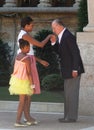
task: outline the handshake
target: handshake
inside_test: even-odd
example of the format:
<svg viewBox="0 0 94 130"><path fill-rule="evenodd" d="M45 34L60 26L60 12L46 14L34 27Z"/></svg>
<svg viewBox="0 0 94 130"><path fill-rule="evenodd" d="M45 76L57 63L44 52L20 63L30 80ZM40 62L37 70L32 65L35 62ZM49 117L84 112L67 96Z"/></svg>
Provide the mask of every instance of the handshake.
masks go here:
<svg viewBox="0 0 94 130"><path fill-rule="evenodd" d="M56 42L58 38L57 37L55 34L50 34L48 35L50 42L51 40L51 45L54 45Z"/></svg>

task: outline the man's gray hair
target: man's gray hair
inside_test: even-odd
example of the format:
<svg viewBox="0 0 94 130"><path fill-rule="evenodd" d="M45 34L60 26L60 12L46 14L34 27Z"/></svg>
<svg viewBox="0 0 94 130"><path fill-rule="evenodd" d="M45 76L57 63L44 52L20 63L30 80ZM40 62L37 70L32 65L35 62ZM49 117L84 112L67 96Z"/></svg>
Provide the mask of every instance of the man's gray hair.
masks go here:
<svg viewBox="0 0 94 130"><path fill-rule="evenodd" d="M56 23L61 26L65 26L64 25L61 19L55 19L55 21L54 19L52 23Z"/></svg>

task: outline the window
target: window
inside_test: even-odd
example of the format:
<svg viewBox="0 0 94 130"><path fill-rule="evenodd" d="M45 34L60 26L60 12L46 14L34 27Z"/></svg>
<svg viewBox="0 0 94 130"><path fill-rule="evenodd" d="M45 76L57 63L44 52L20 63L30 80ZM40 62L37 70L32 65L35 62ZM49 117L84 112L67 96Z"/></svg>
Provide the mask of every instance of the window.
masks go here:
<svg viewBox="0 0 94 130"><path fill-rule="evenodd" d="M5 4L5 0L0 0L0 7L1 7Z"/></svg>

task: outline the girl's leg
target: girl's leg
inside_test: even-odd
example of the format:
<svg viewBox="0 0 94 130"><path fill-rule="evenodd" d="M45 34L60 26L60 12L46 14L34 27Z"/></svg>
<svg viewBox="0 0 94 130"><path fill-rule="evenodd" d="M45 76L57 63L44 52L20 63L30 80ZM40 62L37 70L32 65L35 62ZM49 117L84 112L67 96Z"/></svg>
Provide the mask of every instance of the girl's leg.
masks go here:
<svg viewBox="0 0 94 130"><path fill-rule="evenodd" d="M20 123L20 121L22 116L23 110L24 112L25 99L26 95L19 95L19 103L17 113L16 123Z"/></svg>
<svg viewBox="0 0 94 130"><path fill-rule="evenodd" d="M24 113L25 117L27 120L28 121L35 121L35 119L31 117L30 112L31 100L31 96L26 96L24 109Z"/></svg>
<svg viewBox="0 0 94 130"><path fill-rule="evenodd" d="M30 115L30 107L31 97L30 96L26 96L25 101L24 111L24 115L27 121L30 121L31 120Z"/></svg>

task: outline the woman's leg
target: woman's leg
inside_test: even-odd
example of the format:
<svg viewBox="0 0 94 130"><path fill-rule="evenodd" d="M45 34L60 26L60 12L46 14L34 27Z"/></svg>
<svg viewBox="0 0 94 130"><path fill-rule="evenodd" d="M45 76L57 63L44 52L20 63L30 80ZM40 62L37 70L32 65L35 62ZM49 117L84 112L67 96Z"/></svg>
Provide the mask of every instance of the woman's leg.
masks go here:
<svg viewBox="0 0 94 130"><path fill-rule="evenodd" d="M22 116L23 110L24 112L25 99L26 95L19 95L19 103L17 113L16 123L20 123L20 121Z"/></svg>

